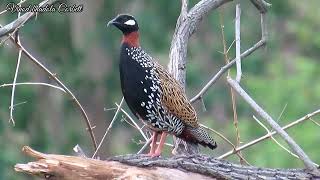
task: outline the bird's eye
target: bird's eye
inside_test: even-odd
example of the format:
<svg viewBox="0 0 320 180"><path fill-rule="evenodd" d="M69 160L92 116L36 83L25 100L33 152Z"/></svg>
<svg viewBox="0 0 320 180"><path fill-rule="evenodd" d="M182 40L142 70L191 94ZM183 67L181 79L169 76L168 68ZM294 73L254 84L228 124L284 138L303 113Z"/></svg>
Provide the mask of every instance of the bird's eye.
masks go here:
<svg viewBox="0 0 320 180"><path fill-rule="evenodd" d="M135 25L135 21L131 19L129 20L127 20L124 24L132 26Z"/></svg>

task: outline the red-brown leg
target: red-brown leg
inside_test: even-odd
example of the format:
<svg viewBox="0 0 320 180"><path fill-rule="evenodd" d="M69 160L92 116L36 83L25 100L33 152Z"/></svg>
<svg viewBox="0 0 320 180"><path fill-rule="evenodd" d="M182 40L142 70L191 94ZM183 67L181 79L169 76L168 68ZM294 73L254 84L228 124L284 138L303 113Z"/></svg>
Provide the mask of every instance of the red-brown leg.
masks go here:
<svg viewBox="0 0 320 180"><path fill-rule="evenodd" d="M158 134L158 132L154 131L153 134L152 138L150 152L149 150L148 156L153 156L155 152L156 148L156 146L155 148L157 140Z"/></svg>
<svg viewBox="0 0 320 180"><path fill-rule="evenodd" d="M153 157L158 156L160 156L162 151L162 149L163 149L167 134L166 132L162 132L159 144L156 150L155 149L155 154L154 152Z"/></svg>

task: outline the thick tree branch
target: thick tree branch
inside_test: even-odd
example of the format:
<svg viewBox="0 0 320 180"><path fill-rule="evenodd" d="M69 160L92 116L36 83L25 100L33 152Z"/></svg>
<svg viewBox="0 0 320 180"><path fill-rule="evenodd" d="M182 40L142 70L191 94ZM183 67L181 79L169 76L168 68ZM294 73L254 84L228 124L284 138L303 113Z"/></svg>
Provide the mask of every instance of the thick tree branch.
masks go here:
<svg viewBox="0 0 320 180"><path fill-rule="evenodd" d="M142 155L126 155L109 158L107 161L103 161L81 157L57 155L53 154L45 154L35 151L28 147L24 147L23 150L26 154L37 159L37 162L30 162L26 164L15 164L16 171L30 174L45 179L57 179L61 180L86 179L98 180L107 179L178 179L262 179L315 179L320 177L309 173L302 169L280 169L260 168L249 166L238 165L201 155L183 156L179 156L168 158L152 158Z"/></svg>
<svg viewBox="0 0 320 180"><path fill-rule="evenodd" d="M170 61L168 67L170 73L172 73L175 78L180 82L183 87L185 86L185 74L186 60L188 40L195 31L198 26L200 22L210 11L215 9L228 2L232 0L203 0L199 2L185 15L185 11L187 6L187 1L183 0L182 3L181 13L177 22L176 28L172 39L170 51L169 55Z"/></svg>

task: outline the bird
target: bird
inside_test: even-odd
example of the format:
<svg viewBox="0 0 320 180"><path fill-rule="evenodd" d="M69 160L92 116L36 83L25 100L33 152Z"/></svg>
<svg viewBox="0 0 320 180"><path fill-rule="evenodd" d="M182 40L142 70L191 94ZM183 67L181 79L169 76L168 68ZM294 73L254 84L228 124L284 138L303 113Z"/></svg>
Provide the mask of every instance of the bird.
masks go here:
<svg viewBox="0 0 320 180"><path fill-rule="evenodd" d="M152 132L152 139L148 155L153 157L161 155L167 135L171 134L184 140L207 147L214 150L217 146L215 141L209 135L199 124L196 112L187 98L185 93L182 87L176 79L141 47L139 41L139 26L136 19L131 14L119 14L107 23L107 27L114 26L121 31L123 35L121 43L119 69L120 73L121 89L125 100L131 112L147 126ZM156 148L156 144L159 134L161 134L160 141Z"/></svg>

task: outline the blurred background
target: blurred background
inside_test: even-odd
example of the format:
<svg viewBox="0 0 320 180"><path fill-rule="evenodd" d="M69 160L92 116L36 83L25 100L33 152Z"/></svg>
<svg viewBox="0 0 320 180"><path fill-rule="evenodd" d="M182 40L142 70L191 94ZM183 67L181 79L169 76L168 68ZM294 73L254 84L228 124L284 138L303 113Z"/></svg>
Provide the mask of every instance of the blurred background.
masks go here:
<svg viewBox="0 0 320 180"><path fill-rule="evenodd" d="M121 35L115 28L106 28L106 22L120 13L129 13L135 16L139 22L141 45L166 68L171 40L180 9L180 1L136 0L129 1L121 0L96 1L74 0L67 3L84 4L84 11L80 13L43 13L32 19L19 31L22 43L27 49L62 80L81 102L95 127L94 132L99 142L115 112L115 102L119 103L122 97L120 89L118 66L118 58ZM267 15L269 39L267 46L253 53L243 63L243 78L241 84L258 103L282 126L291 122L320 107L320 37L319 0L300 1L284 0L268 0L273 5ZM23 103L15 107L14 112L15 126L9 123L11 87L0 87L0 179L26 179L31 178L14 172L13 167L15 163L23 163L29 160L20 152L24 144L42 152L64 154L73 154L72 149L76 144L80 145L88 155L92 154L93 148L82 117L78 109L72 102L70 97L55 89L41 86L24 86L16 86L15 104ZM187 72L187 95L191 99L225 63L224 59L219 16L223 16L227 47L231 44L234 38L234 28L235 6L239 1L234 1L213 12L202 21L197 31L189 41ZM206 111L202 111L202 105L198 102L194 104L199 116L200 122L218 131L235 143L236 139L230 93L224 75L208 92L204 97ZM136 153L143 145L136 143L143 139L137 130L124 121L124 117L121 113L110 132L99 153L102 158L121 154ZM286 152L269 139L241 152L245 159L252 165L261 167L294 168L304 167L301 162ZM243 52L260 39L260 15L256 8L248 1L241 1L241 48ZM315 162L319 164L320 127L309 120L287 131ZM252 117L256 113L237 95L237 104L240 134L242 144L264 135L265 131ZM0 48L0 85L13 82L18 50L7 40ZM42 82L55 84L52 80L23 55L21 62L17 82ZM228 151L232 148L218 137L214 135L219 145L216 151L202 149L202 153L218 156ZM4 25L16 19L17 14L8 12L0 15L0 24ZM9 0L1 0L0 11L4 10ZM27 0L24 4L39 4L39 0ZM238 158L234 155L226 160L239 163ZM170 156L171 148L166 146L164 156ZM228 56L233 59L235 51L233 46ZM190 0L190 7L199 1ZM319 116L312 119L320 123ZM286 145L280 138L276 136L279 141ZM167 141L172 143L172 137Z"/></svg>

